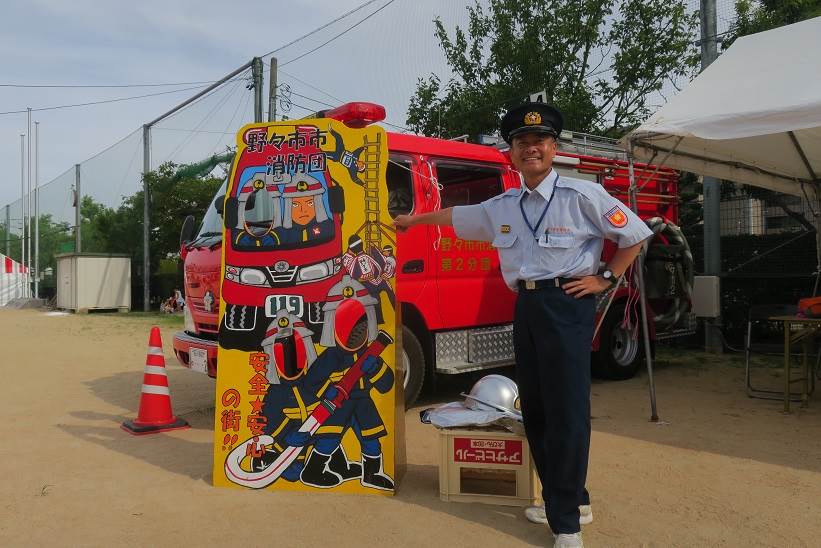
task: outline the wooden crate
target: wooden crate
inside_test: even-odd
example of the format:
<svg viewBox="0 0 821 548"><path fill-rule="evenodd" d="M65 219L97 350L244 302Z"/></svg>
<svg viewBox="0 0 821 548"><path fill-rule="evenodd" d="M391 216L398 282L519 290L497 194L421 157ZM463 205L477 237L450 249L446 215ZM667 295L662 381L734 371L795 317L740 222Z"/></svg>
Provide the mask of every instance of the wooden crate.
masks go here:
<svg viewBox="0 0 821 548"><path fill-rule="evenodd" d="M541 503L541 486L531 456L526 438L504 430L490 429L440 429L441 454L439 472L440 499L444 501L473 502L511 506L529 506Z"/></svg>

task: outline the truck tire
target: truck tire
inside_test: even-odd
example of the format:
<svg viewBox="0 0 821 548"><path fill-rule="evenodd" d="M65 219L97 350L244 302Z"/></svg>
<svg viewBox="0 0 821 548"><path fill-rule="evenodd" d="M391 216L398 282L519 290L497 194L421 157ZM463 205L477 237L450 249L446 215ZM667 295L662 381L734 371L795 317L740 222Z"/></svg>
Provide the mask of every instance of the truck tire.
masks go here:
<svg viewBox="0 0 821 548"><path fill-rule="evenodd" d="M605 317L600 329L599 350L593 353L591 361L593 374L598 377L611 380L625 380L633 377L644 362L644 353L641 332L637 339L633 339L630 331L621 325L624 316L625 308L623 303L616 303L610 309Z"/></svg>
<svg viewBox="0 0 821 548"><path fill-rule="evenodd" d="M418 339L408 327L403 326L402 331L402 340L403 346L401 359L404 361L405 370L404 383L404 388L405 408L407 409L413 405L421 392L425 380L426 367L423 349Z"/></svg>

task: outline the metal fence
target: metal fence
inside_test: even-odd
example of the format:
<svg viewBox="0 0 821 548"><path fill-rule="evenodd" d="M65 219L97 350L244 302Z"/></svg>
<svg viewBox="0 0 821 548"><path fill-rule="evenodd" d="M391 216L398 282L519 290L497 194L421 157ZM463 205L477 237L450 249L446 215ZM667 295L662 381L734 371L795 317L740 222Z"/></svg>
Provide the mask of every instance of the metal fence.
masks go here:
<svg viewBox="0 0 821 548"><path fill-rule="evenodd" d="M722 324L725 338L731 346L742 347L746 329L747 315L751 304L797 304L799 298L811 295L815 287L817 263L815 232L813 225L816 208L804 198L757 191L754 198L743 190L737 194L723 198L721 204L721 270ZM699 224L684 229L693 253L697 273L703 269L703 226Z"/></svg>
<svg viewBox="0 0 821 548"><path fill-rule="evenodd" d="M271 53L279 57L277 100L272 104L279 107L279 114L294 118L350 100L369 100L386 104L390 121L403 123L404 111L417 79L435 69L447 77L444 57L435 38L434 18L439 17L451 29L457 24L465 28L467 17L465 8L473 1L443 3L398 2L392 7L403 6L402 25L386 25L388 11L370 20L389 3L377 3L333 22L264 56L266 72ZM65 171L39 187L36 197L41 223L39 245L41 288L46 297L54 291L55 254L73 250L77 218L76 204L86 195L105 207L115 209L142 188L143 152L142 128L135 128L120 140L92 157L65 167ZM236 129L254 119L254 90L249 88L252 74L250 68L178 112L153 126L151 132L150 168L155 169L164 162L187 163L199 161L232 146ZM22 200L0 207L0 251L20 261L24 211ZM133 306L138 309L143 301L142 249L134 249ZM311 57L303 58L333 41L333 47L321 49L321 54L335 61L327 72L318 77ZM718 0L719 33L726 31L733 17L732 0ZM95 242L83 237L81 250L90 252L101 251ZM368 32L368 41L346 32L368 20L358 31ZM356 60L356 67L368 67L351 78L351 60ZM384 52L396 52L398 47L408 54L401 60ZM699 0L687 0L688 9L693 12L699 8ZM667 86L659 96L657 104L674 91ZM385 122L392 131L407 131L400 125ZM133 226L135 232L142 231L142 225ZM338 84L330 87L329 80Z"/></svg>

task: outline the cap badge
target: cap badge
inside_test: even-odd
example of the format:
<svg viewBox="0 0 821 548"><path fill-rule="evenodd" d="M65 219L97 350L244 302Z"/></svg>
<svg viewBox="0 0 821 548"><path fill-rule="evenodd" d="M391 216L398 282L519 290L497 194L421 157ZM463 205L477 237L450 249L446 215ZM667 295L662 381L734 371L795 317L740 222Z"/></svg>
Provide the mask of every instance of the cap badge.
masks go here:
<svg viewBox="0 0 821 548"><path fill-rule="evenodd" d="M350 298L354 296L354 291L352 287L351 286L347 286L343 288L342 294L344 298Z"/></svg>
<svg viewBox="0 0 821 548"><path fill-rule="evenodd" d="M537 125L541 124L542 120L541 116L538 112L532 111L526 114L524 118L524 125Z"/></svg>
<svg viewBox="0 0 821 548"><path fill-rule="evenodd" d="M303 192L307 190L308 188L308 184L304 181L299 181L297 184L297 189L299 192Z"/></svg>
<svg viewBox="0 0 821 548"><path fill-rule="evenodd" d="M259 179L257 179L253 181L253 188L257 190L259 190L265 187L265 182Z"/></svg>

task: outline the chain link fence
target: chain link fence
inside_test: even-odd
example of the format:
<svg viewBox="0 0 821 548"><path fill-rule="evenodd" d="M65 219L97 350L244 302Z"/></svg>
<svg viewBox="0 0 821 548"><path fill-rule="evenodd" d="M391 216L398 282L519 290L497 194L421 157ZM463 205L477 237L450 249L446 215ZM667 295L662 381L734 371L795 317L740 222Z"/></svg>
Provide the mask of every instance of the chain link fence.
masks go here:
<svg viewBox="0 0 821 548"><path fill-rule="evenodd" d="M797 304L799 298L812 295L816 284L817 257L814 221L817 208L805 198L740 187L739 191L721 200L721 307L723 331L728 344L736 348L742 348L746 330L747 317L750 306L764 304ZM697 273L703 269L703 224L698 224L684 229L694 257Z"/></svg>

